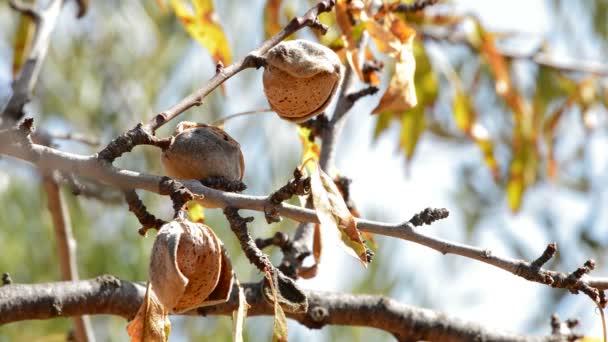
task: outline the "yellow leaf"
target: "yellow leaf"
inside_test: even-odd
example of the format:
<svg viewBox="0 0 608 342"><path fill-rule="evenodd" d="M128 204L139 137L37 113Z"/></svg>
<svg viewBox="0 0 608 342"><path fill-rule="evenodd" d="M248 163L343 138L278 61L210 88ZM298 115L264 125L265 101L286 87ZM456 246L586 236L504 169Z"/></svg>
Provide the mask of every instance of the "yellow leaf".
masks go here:
<svg viewBox="0 0 608 342"><path fill-rule="evenodd" d="M243 331L244 323L247 313L249 306L246 300L246 297L242 287L238 284L239 292L238 291L239 304L237 310L234 310L232 315L233 323L233 342L243 342Z"/></svg>
<svg viewBox="0 0 608 342"><path fill-rule="evenodd" d="M479 147L483 155L484 162L491 172L495 180L499 180L499 170L498 163L494 155L494 146L487 129L478 122L477 121L477 114L475 111L471 98L455 85L456 89L453 101L453 113L457 127L473 140Z"/></svg>
<svg viewBox="0 0 608 342"><path fill-rule="evenodd" d="M165 309L159 302L152 288L150 283L148 283L144 299L134 319L127 325L127 332L132 342L164 342L168 341L171 325L168 317L168 313Z"/></svg>
<svg viewBox="0 0 608 342"><path fill-rule="evenodd" d="M360 260L365 267L367 267L367 249L361 238L361 235L356 226L356 221L348 209L345 202L333 180L316 164L316 170L310 175L311 179L311 190L315 209L321 225L325 232L332 234L338 233L339 238L334 239L348 254Z"/></svg>
<svg viewBox="0 0 608 342"><path fill-rule="evenodd" d="M217 19L216 13L214 11L212 0L191 0L194 9L194 13L190 10L186 0L171 0L170 2L177 16L187 32L198 42L209 51L215 62L221 61L225 65L231 64L231 51L225 35Z"/></svg>
<svg viewBox="0 0 608 342"><path fill-rule="evenodd" d="M205 216L204 207L200 202L194 201L190 201L187 203L188 215L189 219L193 222L204 223L205 221Z"/></svg>
<svg viewBox="0 0 608 342"><path fill-rule="evenodd" d="M473 110L471 100L464 92L457 88L453 100L453 112L455 121L458 128L465 133L469 133L473 124L476 120L476 116Z"/></svg>
<svg viewBox="0 0 608 342"><path fill-rule="evenodd" d="M298 126L298 133L302 146L302 153L301 164L305 166L306 166L310 173L314 171L314 166L313 166L307 162L311 161L318 162L320 157L320 147L318 143L313 140L311 142L311 130L302 126ZM307 163L306 165L303 164Z"/></svg>
<svg viewBox="0 0 608 342"><path fill-rule="evenodd" d="M30 16L24 15L20 15L19 20L18 26L15 37L14 42L14 52L13 57L12 74L14 80L25 62L30 45L33 37L34 29L34 23Z"/></svg>
<svg viewBox="0 0 608 342"><path fill-rule="evenodd" d="M273 297L274 309L274 321L272 341L275 342L288 342L288 333L287 320L284 312L281 306L280 306L275 285L273 282L272 277L268 271L266 271L265 275L269 283L272 293Z"/></svg>
<svg viewBox="0 0 608 342"><path fill-rule="evenodd" d="M586 337L584 337L578 341L583 342L604 342L604 339L602 338Z"/></svg>
<svg viewBox="0 0 608 342"><path fill-rule="evenodd" d="M280 22L279 23L280 18L279 17L282 0L267 0L264 12L264 23L265 37L268 38L280 32L282 28Z"/></svg>

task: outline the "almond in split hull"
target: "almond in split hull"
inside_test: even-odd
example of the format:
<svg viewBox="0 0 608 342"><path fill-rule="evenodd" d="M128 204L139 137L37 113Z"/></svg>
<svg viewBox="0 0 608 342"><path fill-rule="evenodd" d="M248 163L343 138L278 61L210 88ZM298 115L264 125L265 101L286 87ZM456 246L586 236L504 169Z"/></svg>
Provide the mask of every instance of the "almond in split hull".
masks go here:
<svg viewBox="0 0 608 342"><path fill-rule="evenodd" d="M171 177L182 179L194 179L201 180L211 177L223 177L228 180L234 181L242 179L244 171L244 159L240 148L240 144L220 128L208 125L183 122L178 125L170 146L162 153L161 160L166 174Z"/></svg>
<svg viewBox="0 0 608 342"><path fill-rule="evenodd" d="M323 112L329 104L339 85L341 77L341 63L339 57L330 49L320 44L304 40L293 40L280 43L268 51L265 57L267 64L264 71L263 78L264 91L269 103L274 111L282 118L294 122L301 122L311 118Z"/></svg>

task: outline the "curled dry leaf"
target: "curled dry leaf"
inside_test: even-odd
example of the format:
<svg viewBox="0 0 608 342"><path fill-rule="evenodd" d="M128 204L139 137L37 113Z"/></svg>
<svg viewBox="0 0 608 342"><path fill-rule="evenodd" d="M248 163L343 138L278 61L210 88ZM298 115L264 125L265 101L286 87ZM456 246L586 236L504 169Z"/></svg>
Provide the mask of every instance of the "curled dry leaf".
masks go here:
<svg viewBox="0 0 608 342"><path fill-rule="evenodd" d="M234 310L232 314L233 324L233 342L243 342L243 332L244 322L247 315L247 312L250 307L246 300L246 297L243 288L237 283L239 293L238 291L239 304L237 310Z"/></svg>
<svg viewBox="0 0 608 342"><path fill-rule="evenodd" d="M127 332L132 342L167 342L169 335L171 326L166 309L160 304L154 293L151 289L151 284L148 283L144 299L134 319L130 321L127 327Z"/></svg>
<svg viewBox="0 0 608 342"><path fill-rule="evenodd" d="M197 307L225 302L229 298L233 282L232 268L222 243L208 226L184 220L185 221L172 221L162 226L153 246L149 273L152 288L161 303L170 312L179 313Z"/></svg>
<svg viewBox="0 0 608 342"><path fill-rule="evenodd" d="M283 41L268 51L266 58L267 63L263 76L264 91L271 107L281 118L295 122L301 122L320 114L329 104L339 85L341 77L341 63L339 57L330 49L320 44L304 40Z"/></svg>
<svg viewBox="0 0 608 342"><path fill-rule="evenodd" d="M275 342L288 342L288 332L287 321L286 316L280 304L279 298L276 287L279 285L274 283L273 278L271 274L267 271L265 274L266 279L270 287L273 299L274 315L274 321L272 341Z"/></svg>
<svg viewBox="0 0 608 342"><path fill-rule="evenodd" d="M175 178L204 180L209 177L222 177L231 181L241 180L244 173L244 159L240 148L240 144L223 130L215 126L185 121L180 123L174 133L171 145L161 154L161 160L167 175Z"/></svg>
<svg viewBox="0 0 608 342"><path fill-rule="evenodd" d="M354 6L354 1L338 0L335 5L336 20L337 24L340 29L342 38L346 52L346 58L349 64L362 81L364 79L363 75L358 57L358 51L354 36L352 24L349 17L350 7Z"/></svg>
<svg viewBox="0 0 608 342"><path fill-rule="evenodd" d="M356 225L356 221L349 210L332 178L323 172L317 163L316 166L316 172L311 173L311 188L314 206L321 225L324 232L338 232L339 238L333 239L341 245L348 254L360 260L366 268L368 261L367 255L368 251L362 240L361 235Z"/></svg>
<svg viewBox="0 0 608 342"><path fill-rule="evenodd" d="M413 51L413 44L415 35L415 31L407 25L404 21L397 17L392 16L391 20L387 20L385 25L381 25L372 19L366 20L366 26L375 43L379 50L395 57L396 59L395 69L388 88L382 97L379 103L372 113L393 112L402 112L412 108L418 104L414 80L416 66L416 62Z"/></svg>

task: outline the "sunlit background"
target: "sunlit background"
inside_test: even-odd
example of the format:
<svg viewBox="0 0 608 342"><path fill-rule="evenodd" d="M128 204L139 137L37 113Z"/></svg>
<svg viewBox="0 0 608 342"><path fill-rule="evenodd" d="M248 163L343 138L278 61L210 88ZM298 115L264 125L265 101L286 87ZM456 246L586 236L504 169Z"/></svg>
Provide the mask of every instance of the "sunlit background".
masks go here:
<svg viewBox="0 0 608 342"><path fill-rule="evenodd" d="M447 207L451 217L425 228L430 235L487 248L495 254L530 260L539 256L550 241L558 242L559 256L546 266L565 272L573 271L589 258L597 259L596 275L607 275L606 259L608 154L605 108L597 107L598 129L586 132L577 109L569 111L563 122L557 158L563 164L556 182L541 180L526 192L520 213L513 215L508 207L503 185L495 185L477 147L456 130L451 118L451 88L439 71L441 87L438 103L427 115L453 136L447 139L431 129L422 136L413 159L408 161L398 147L400 128L396 122L374 140L376 117L369 114L379 101L379 95L362 99L353 108L338 148L336 167L340 174L352 178L351 194L364 218L398 223L427 207ZM154 1L93 1L86 18L75 20L75 2L68 0L54 34L33 102L26 108L37 124L52 132L78 132L100 137L102 143L173 104L212 77L216 66L205 49L191 39L171 12L162 12ZM386 295L408 304L436 310L490 327L524 333L549 334L549 314L582 319L580 333L601 337L600 317L589 297L532 283L482 263L451 255L444 255L413 243L377 236L376 257L367 270L337 248L325 248L318 277L298 283L306 289ZM607 62L608 1L490 1L456 0L432 11L477 15L487 30L522 34L499 45L506 50L527 53L545 41L554 57ZM16 283L36 283L60 280L51 221L37 171L27 164L0 157L0 272L9 272ZM120 200L113 204L67 195L78 247L78 262L81 279L109 273L128 280L145 280L153 233L142 239L138 234L139 223ZM245 158L246 194L267 195L285 183L300 160L301 147L295 126L270 113L234 119L226 124L226 130L241 144ZM206 122L237 112L269 107L262 91L261 71L249 69L226 82L225 95L216 90L202 106L188 111L179 119ZM217 13L228 38L234 59L244 55L263 41L264 0L248 1L215 1ZM173 317L170 342L207 339L221 341L231 339L230 317ZM367 328L329 326L313 331L290 320L289 331L291 341L392 341L390 334ZM0 327L0 341L62 341L72 322L68 319L14 323ZM13 43L18 17L5 1L0 6L0 109L10 94ZM448 62L466 81L472 80L477 57L464 48L446 43L427 42L427 50L437 71ZM261 280L261 275L243 256L220 210L207 210L207 222L228 246L240 282ZM491 80L485 78L475 102L481 118L490 128L506 124L507 111L498 103ZM120 167L161 175L158 149L140 147L117 162ZM96 316L92 318L97 341L126 341L126 321L120 317ZM245 329L247 341L270 340L273 317L248 317ZM535 64L522 60L513 66L514 81L526 93L535 84ZM249 213L257 218L251 226L254 236L269 237L277 230L292 232L296 223L288 219L269 227L259 213ZM166 218L172 214L169 199L141 192L151 212ZM282 10L288 15L302 13L311 6L309 1L285 0ZM73 142L58 145L62 150L89 154L96 150ZM508 151L497 149L497 158L506 166ZM169 135L177 121L160 129L159 135ZM307 28L297 36L314 39ZM280 262L280 252L272 251L272 261Z"/></svg>

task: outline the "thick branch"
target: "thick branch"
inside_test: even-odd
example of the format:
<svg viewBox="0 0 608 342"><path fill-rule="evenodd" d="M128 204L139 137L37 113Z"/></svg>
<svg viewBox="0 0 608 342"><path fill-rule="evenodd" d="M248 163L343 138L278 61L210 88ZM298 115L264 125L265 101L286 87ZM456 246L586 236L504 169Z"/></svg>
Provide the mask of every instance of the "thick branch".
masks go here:
<svg viewBox="0 0 608 342"><path fill-rule="evenodd" d="M384 330L404 341L426 340L439 342L448 341L566 341L568 337L556 335L537 337L498 331L440 313L403 304L382 296L341 294L315 291L305 291L309 301L308 311L298 314L286 314L291 318L310 328L320 328L326 325L344 325L369 327ZM15 284L0 287L0 324L24 320L52 318L88 314L108 314L117 315L129 319L134 316L143 298L145 289L143 284L123 281L111 276L103 276L95 279L73 282L61 282L31 285ZM247 301L250 306L247 316L273 315L274 309L263 297L260 284L244 284ZM237 291L232 291L232 296L227 303L215 306L202 308L188 312L189 315L231 315L238 305Z"/></svg>
<svg viewBox="0 0 608 342"><path fill-rule="evenodd" d="M11 156L31 162L43 169L54 169L92 179L105 184L122 189L141 189L169 196L171 192L160 186L167 178L118 168L93 156L84 156L65 152L35 144L28 146L21 145L2 144L4 134L0 131L0 154ZM492 265L529 280L545 283L540 273L529 274L530 265L527 261L497 256L487 249L466 245L429 236L422 233L410 222L394 224L361 219L357 219L357 226L360 230L410 241L432 248L444 254L452 253ZM224 192L206 187L197 181L185 181L181 183L194 194L205 196L197 200L208 208L221 208L232 207L263 212L268 203L268 196L255 196ZM280 215L300 222L319 223L318 218L314 210L283 203L276 206ZM585 275L579 283L598 289L608 289L608 278L593 278ZM561 280L569 276L565 273L547 271L552 278L557 280L552 286L566 284Z"/></svg>

